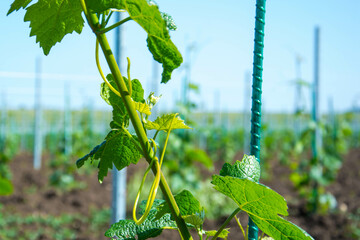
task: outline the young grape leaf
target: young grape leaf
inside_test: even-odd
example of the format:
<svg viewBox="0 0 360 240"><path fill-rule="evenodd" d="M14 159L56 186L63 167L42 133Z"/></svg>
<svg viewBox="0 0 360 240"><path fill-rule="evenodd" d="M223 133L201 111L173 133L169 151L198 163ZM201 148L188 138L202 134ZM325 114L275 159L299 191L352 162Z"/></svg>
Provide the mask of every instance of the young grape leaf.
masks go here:
<svg viewBox="0 0 360 240"><path fill-rule="evenodd" d="M149 105L145 104L147 103L134 102L135 108L135 109L141 113L143 113L147 115L151 115L151 111L150 110Z"/></svg>
<svg viewBox="0 0 360 240"><path fill-rule="evenodd" d="M13 186L11 182L7 179L3 178L0 177L0 196L6 195L10 195L13 191Z"/></svg>
<svg viewBox="0 0 360 240"><path fill-rule="evenodd" d="M31 2L33 0L15 0L11 5L11 6L8 12L7 11L7 15L11 14L13 11L17 11L21 8L25 9Z"/></svg>
<svg viewBox="0 0 360 240"><path fill-rule="evenodd" d="M137 142L135 135L132 140L123 130L113 130L106 136L106 140L101 144L97 146L88 154L82 158L77 161L77 167L81 167L87 159L94 160L99 160L99 166L98 179L101 184L106 175L107 177L108 169L112 169L113 163L117 169L120 170L130 165L131 163L136 164L140 158L141 154L136 147L134 141Z"/></svg>
<svg viewBox="0 0 360 240"><path fill-rule="evenodd" d="M38 0L36 3L28 7L23 21L29 21L31 30L30 36L36 36L36 42L40 42L40 46L43 50L45 55L49 54L50 50L56 43L61 41L65 35L74 32L74 31L80 34L84 25L84 21L81 14L83 12L79 1L67 0L59 0L55 1L51 0ZM26 6L24 2L22 6Z"/></svg>
<svg viewBox="0 0 360 240"><path fill-rule="evenodd" d="M193 226L197 229L198 229L203 225L204 221L204 215L199 213L195 213L195 214L183 216L181 217L184 219L185 223L190 224L188 225Z"/></svg>
<svg viewBox="0 0 360 240"><path fill-rule="evenodd" d="M240 161L236 161L233 166L228 163L225 163L220 171L220 175L223 176L230 176L240 178L246 178L256 182L258 182L260 178L260 165L259 163L254 156L249 156L245 154L242 160Z"/></svg>
<svg viewBox="0 0 360 240"><path fill-rule="evenodd" d="M148 47L154 58L157 61L163 64L162 83L166 83L170 80L172 71L180 66L183 60L180 53L172 41L171 41L166 22L163 18L157 6L153 4L149 5L146 0L125 0L121 1L117 0L87 0L87 6L95 12L99 13L111 8L122 9L127 11L132 19L136 22L147 32L148 36L147 41Z"/></svg>
<svg viewBox="0 0 360 240"><path fill-rule="evenodd" d="M230 232L229 233L229 228L224 228L226 229L223 229L218 237L221 238L225 239L226 240L228 236L228 235ZM205 231L205 233L207 237L211 237L216 236L214 235L218 232L215 230L211 230L209 231Z"/></svg>
<svg viewBox="0 0 360 240"><path fill-rule="evenodd" d="M278 214L285 216L288 216L286 200L282 196L269 188L246 178L242 179L229 176L222 176L214 175L212 183L215 185L215 189L229 197L236 203L241 210L247 212L256 225L264 232L275 239L293 240L306 239L312 239L312 237L299 227L281 218Z"/></svg>
<svg viewBox="0 0 360 240"><path fill-rule="evenodd" d="M157 118L154 122L150 121L147 121L145 124L145 128L149 130L151 130L153 129L161 131L162 130L166 132L170 129L170 124L171 126L171 130L176 129L192 129L184 123L184 119L183 121L178 115L177 117L177 113L173 113L175 114L166 114L162 116Z"/></svg>
<svg viewBox="0 0 360 240"><path fill-rule="evenodd" d="M155 237L161 234L162 230L165 228L172 228L176 229L177 227L175 222L170 219L170 214L165 214L161 218L155 219L157 212L156 208L157 208L159 203L156 200L149 214L143 223L137 226L133 220L121 220L117 223L113 224L112 225L109 230L106 231L105 236L108 237L115 238L127 240L143 240Z"/></svg>

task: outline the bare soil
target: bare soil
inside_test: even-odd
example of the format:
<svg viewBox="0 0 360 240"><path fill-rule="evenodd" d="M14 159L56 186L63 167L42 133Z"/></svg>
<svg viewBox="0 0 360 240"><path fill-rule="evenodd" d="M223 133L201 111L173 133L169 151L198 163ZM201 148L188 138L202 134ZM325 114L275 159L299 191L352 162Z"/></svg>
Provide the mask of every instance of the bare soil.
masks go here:
<svg viewBox="0 0 360 240"><path fill-rule="evenodd" d="M111 206L111 176L106 177L102 185L98 184L96 173L89 175L75 175L76 179L86 183L87 188L64 192L56 190L48 184L48 178L52 171L47 166L48 157L44 156L42 170L34 170L32 166L32 156L23 152L15 157L11 163L11 168L13 175L14 193L10 196L0 197L0 203L4 206L2 211L9 213L19 214L25 216L30 214L41 215L51 215L58 216L63 213L78 214L88 217L91 209L101 209ZM336 212L326 215L309 215L305 210L305 202L301 200L289 179L290 170L286 167L279 164L275 160L271 162L272 178L264 183L282 195L287 199L289 208L289 220L300 226L315 238L320 240L343 239L357 239L351 236L349 214L356 215L360 206L360 149L352 149L344 158L344 164L338 175L337 180L328 189L337 199L339 208ZM106 228L96 236L88 234L88 226L75 221L72 227L77 233L78 239L106 239L103 235ZM229 239L244 239L235 221L232 221L229 226L232 230ZM216 221L206 221L204 229L216 229L225 221L226 217L222 217ZM168 239L175 240L180 239L176 231L166 230L158 239ZM131 167L128 171L129 179L133 175L137 168ZM241 215L242 224L247 225L247 216ZM222 163L217 163L216 172L221 168ZM51 239L50 235L40 239Z"/></svg>

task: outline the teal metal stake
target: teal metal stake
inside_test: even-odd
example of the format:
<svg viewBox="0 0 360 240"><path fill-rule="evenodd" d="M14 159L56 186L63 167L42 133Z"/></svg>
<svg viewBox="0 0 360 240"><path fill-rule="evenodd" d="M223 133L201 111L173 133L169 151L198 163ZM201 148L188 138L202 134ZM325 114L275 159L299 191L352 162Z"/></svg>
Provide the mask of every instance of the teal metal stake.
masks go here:
<svg viewBox="0 0 360 240"><path fill-rule="evenodd" d="M250 155L254 155L260 163L260 142L261 120L261 105L262 83L263 61L264 36L265 18L265 10L266 0L257 0L256 3L255 31L254 48L253 71L252 99L251 118L251 130L250 151ZM248 240L258 240L258 228L249 216L248 233Z"/></svg>

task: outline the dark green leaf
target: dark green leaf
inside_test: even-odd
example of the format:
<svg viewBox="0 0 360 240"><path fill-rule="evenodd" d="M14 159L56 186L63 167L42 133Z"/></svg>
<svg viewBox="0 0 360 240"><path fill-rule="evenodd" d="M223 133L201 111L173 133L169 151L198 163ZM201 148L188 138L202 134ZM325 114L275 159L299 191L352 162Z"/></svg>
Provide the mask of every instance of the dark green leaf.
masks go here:
<svg viewBox="0 0 360 240"><path fill-rule="evenodd" d="M179 208L180 212L182 216L188 216L195 214L199 214L199 216L201 216L203 208L201 206L199 201L187 190L184 190L178 194L174 196L176 202ZM159 218L165 214L167 213L171 213L170 209L166 202L163 202L158 208L159 212L158 210L157 218Z"/></svg>
<svg viewBox="0 0 360 240"><path fill-rule="evenodd" d="M238 207L243 211L247 212L251 218L262 231L275 239L293 240L306 239L313 239L309 235L300 228L277 215L280 214L286 216L288 215L286 202L284 198L276 192L265 186L247 179L243 179L227 176L226 177L214 175L212 183L215 185L215 189L229 197L237 203Z"/></svg>
<svg viewBox="0 0 360 240"><path fill-rule="evenodd" d="M93 150L91 150L89 154L87 154L83 157L77 160L76 163L77 168L78 168L82 167L87 160L91 159L91 160L93 159L96 152L98 151L100 147L106 143L106 141L103 141L102 143L93 148Z"/></svg>
<svg viewBox="0 0 360 240"><path fill-rule="evenodd" d="M155 237L161 234L162 230L165 228L172 228L176 229L176 223L170 219L170 214L164 214L160 219L155 219L157 212L156 208L158 203L154 202L152 209L149 214L145 221L141 225L136 225L133 220L120 220L119 222L112 225L109 230L106 231L105 236L114 238L115 237L126 240L143 240Z"/></svg>
<svg viewBox="0 0 360 240"><path fill-rule="evenodd" d="M30 27L31 29L30 36L36 36L36 42L40 42L40 47L43 48L44 54L48 55L51 49L56 43L61 41L65 35L74 32L81 33L84 23L83 19L81 15L82 9L79 1L67 0L40 0L28 7L23 21L30 21Z"/></svg>
<svg viewBox="0 0 360 240"><path fill-rule="evenodd" d="M11 14L13 11L17 11L21 8L25 9L30 3L33 0L15 0L11 5L11 6L8 12L7 11L7 15Z"/></svg>
<svg viewBox="0 0 360 240"><path fill-rule="evenodd" d="M113 110L112 112L113 116L113 120L115 124L119 127L123 126L126 127L129 125L129 117L127 113L126 108L120 96L116 95L113 91L111 91L107 84L104 81L101 85L101 96L108 104L112 106ZM109 82L112 86L114 88L118 91L119 91L114 79L112 75L108 74L106 77Z"/></svg>
<svg viewBox="0 0 360 240"><path fill-rule="evenodd" d="M228 163L225 163L220 171L220 175L223 176L230 176L240 178L247 178L253 181L258 182L260 178L260 165L259 163L254 156L249 156L245 154L242 160L243 161L236 161L233 166Z"/></svg>
<svg viewBox="0 0 360 240"><path fill-rule="evenodd" d="M140 82L138 79L134 79L130 82L132 82L132 99L136 102L144 103L145 102L144 97L144 91ZM128 86L128 82L126 78L124 77L123 77L125 81L127 86Z"/></svg>
<svg viewBox="0 0 360 240"><path fill-rule="evenodd" d="M98 177L100 183L102 182L104 177L107 176L108 169L112 169L113 163L117 169L120 170L130 165L131 163L136 164L140 158L141 154L136 147L134 141L137 142L136 136L133 136L133 140L122 130L111 130L107 136L105 141L101 144L97 146L88 154L82 158L77 161L77 166L80 167L89 159L92 160L100 160L99 164L99 168Z"/></svg>
<svg viewBox="0 0 360 240"><path fill-rule="evenodd" d="M95 153L94 158L96 159L100 159L99 168L98 178L101 183L106 175L107 176L108 169L112 169L112 164L114 164L117 169L120 170L130 165L131 163L136 164L140 158L141 154L135 146L133 141L121 130L113 130L106 136L106 143L100 147L98 151ZM133 137L134 141L137 138Z"/></svg>

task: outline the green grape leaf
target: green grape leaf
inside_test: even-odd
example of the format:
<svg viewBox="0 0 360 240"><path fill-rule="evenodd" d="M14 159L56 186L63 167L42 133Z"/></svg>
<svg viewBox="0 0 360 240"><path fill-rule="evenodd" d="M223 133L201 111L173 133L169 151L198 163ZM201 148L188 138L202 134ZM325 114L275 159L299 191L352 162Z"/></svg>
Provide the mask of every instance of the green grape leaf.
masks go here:
<svg viewBox="0 0 360 240"><path fill-rule="evenodd" d="M113 122L110 128L117 128L122 126L127 127L129 124L129 116L126 109L125 105L121 97L114 93L104 81L101 85L101 96L107 103L113 107L113 112L112 110L113 118ZM139 80L133 78L132 82L132 99L136 102L145 103L144 96L144 91L141 84ZM118 91L119 91L112 74L108 74L106 77L111 86ZM127 78L123 77L124 80L127 87L129 87ZM147 109L142 109L145 110Z"/></svg>
<svg viewBox="0 0 360 240"><path fill-rule="evenodd" d="M228 236L228 235L230 232L229 233L229 228L224 228L226 229L223 229L218 237L221 238L225 239L226 240ZM214 235L218 232L215 230L211 230L209 231L205 231L205 233L207 237L211 237L216 236Z"/></svg>
<svg viewBox="0 0 360 240"><path fill-rule="evenodd" d="M40 42L40 46L43 50L45 55L49 54L50 50L57 42L61 42L65 35L75 32L80 34L84 25L84 21L81 14L83 12L79 1L67 0L39 0L34 4L28 7L27 7L24 21L29 21L31 30L30 36L36 36L36 42Z"/></svg>
<svg viewBox="0 0 360 240"><path fill-rule="evenodd" d="M199 201L192 195L190 191L186 190L184 190L178 194L174 196L176 202L179 208L180 212L183 217L187 217L188 220L196 220L194 216L192 217L190 216L195 215L199 216L197 221L201 218L203 223L204 219L204 213ZM158 210L156 217L158 219L164 215L170 213L171 213L170 209L167 203L163 201L163 203L159 205Z"/></svg>
<svg viewBox="0 0 360 240"><path fill-rule="evenodd" d="M77 161L77 167L81 167L85 161L89 160L99 160L99 166L98 179L101 184L106 175L107 177L108 169L112 169L113 163L117 169L120 170L130 165L131 163L136 164L140 158L141 154L136 147L134 141L137 142L137 138L133 135L132 139L122 130L112 130L106 137L105 141L101 144L97 146L88 154L82 158Z"/></svg>
<svg viewBox="0 0 360 240"><path fill-rule="evenodd" d="M8 195L12 194L13 190L13 186L11 182L7 179L3 178L0 177L0 196L7 195Z"/></svg>
<svg viewBox="0 0 360 240"><path fill-rule="evenodd" d="M260 165L259 163L254 156L249 156L245 154L242 160L240 161L236 161L233 166L228 163L225 163L220 171L220 175L223 176L230 176L240 178L246 178L256 182L258 182L260 178Z"/></svg>
<svg viewBox="0 0 360 240"><path fill-rule="evenodd" d="M160 235L164 228L172 228L176 229L177 227L175 222L170 219L170 214L163 215L160 219L156 219L157 212L156 207L157 209L159 203L156 200L149 214L143 223L137 226L133 220L121 220L117 223L113 224L112 225L109 230L106 231L105 236L108 237L121 239L128 240L144 240L149 238L153 238Z"/></svg>
<svg viewBox="0 0 360 240"><path fill-rule="evenodd" d="M143 89L141 84L139 80L137 79L133 79L132 81L131 79L132 91L132 99L136 102L144 103L145 102L144 97L144 89ZM125 82L128 88L128 80L124 77L123 77Z"/></svg>
<svg viewBox="0 0 360 240"><path fill-rule="evenodd" d="M264 232L275 239L295 240L304 239L313 239L304 230L280 217L278 214L285 216L288 216L286 200L283 197L268 187L245 178L242 179L229 176L222 176L214 175L212 183L215 189L232 199L238 206L241 210L247 212L256 225Z"/></svg>
<svg viewBox="0 0 360 240"><path fill-rule="evenodd" d="M146 0L125 0L121 1L115 0L88 0L87 4L89 8L96 12L102 12L110 8L122 9L127 11L132 20L136 22L147 32L148 36L147 41L148 47L154 58L157 61L163 64L162 83L166 83L170 80L172 71L180 66L183 60L180 53L170 38L168 30L168 25L161 14L157 6L153 4L148 4Z"/></svg>
<svg viewBox="0 0 360 240"><path fill-rule="evenodd" d="M83 157L77 160L76 163L77 168L81 168L88 159L93 160L94 158L95 153L99 150L100 147L102 147L102 145L106 144L106 141L103 141L103 142L92 149L89 154L87 154Z"/></svg>
<svg viewBox="0 0 360 240"><path fill-rule="evenodd" d="M33 0L15 0L11 5L11 6L8 12L7 11L7 15L11 14L13 11L17 11L21 8L25 9L31 2Z"/></svg>
<svg viewBox="0 0 360 240"><path fill-rule="evenodd" d="M192 129L184 123L184 120L183 120L179 117L177 113L172 113L174 114L166 114L162 116L157 118L154 122L150 121L147 121L145 124L145 128L149 130L151 130L153 129L161 131L162 130L166 132L170 129L170 124L171 126L171 130L176 129Z"/></svg>
<svg viewBox="0 0 360 240"><path fill-rule="evenodd" d="M101 85L101 96L108 104L112 106L113 110L112 109L113 121L113 126L111 126L111 128L120 127L122 126L127 127L129 124L129 117L127 113L126 108L121 98L113 92L112 92L108 86L104 81ZM110 73L107 77L107 78L111 85L117 90L119 90L118 89L114 82L113 78L111 74Z"/></svg>
<svg viewBox="0 0 360 240"><path fill-rule="evenodd" d="M141 113L143 113L147 115L151 115L151 111L150 110L149 105L145 104L147 103L134 102L135 108L135 109Z"/></svg>

